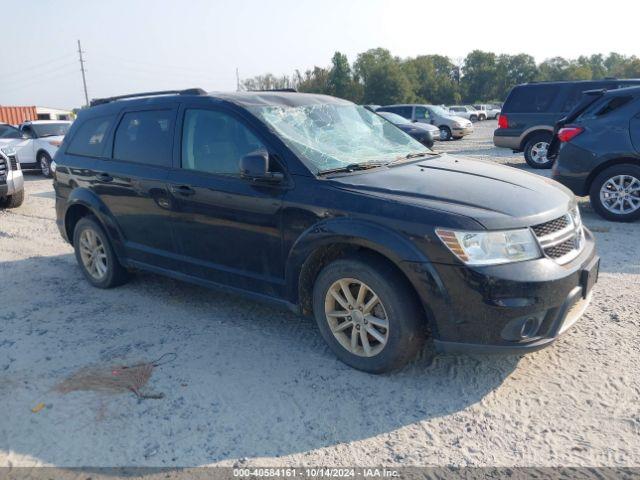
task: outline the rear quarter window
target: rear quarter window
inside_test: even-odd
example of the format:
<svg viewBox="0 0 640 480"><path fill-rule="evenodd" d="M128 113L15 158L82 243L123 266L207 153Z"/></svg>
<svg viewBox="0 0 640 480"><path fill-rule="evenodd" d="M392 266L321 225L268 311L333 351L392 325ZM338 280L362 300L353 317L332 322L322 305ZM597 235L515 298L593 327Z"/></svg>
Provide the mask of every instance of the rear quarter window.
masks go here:
<svg viewBox="0 0 640 480"><path fill-rule="evenodd" d="M605 98L604 101L599 101L590 107L582 114L581 118L590 119L601 117L607 115L616 111L623 107L633 100L633 96L618 96L610 98Z"/></svg>
<svg viewBox="0 0 640 480"><path fill-rule="evenodd" d="M67 149L67 153L77 155L98 157L102 156L107 135L115 120L115 115L92 118L87 120L79 127L71 140Z"/></svg>
<svg viewBox="0 0 640 480"><path fill-rule="evenodd" d="M535 84L537 85L530 85L514 87L508 97L502 109L504 113L543 113L550 112L554 102L562 88L558 85Z"/></svg>

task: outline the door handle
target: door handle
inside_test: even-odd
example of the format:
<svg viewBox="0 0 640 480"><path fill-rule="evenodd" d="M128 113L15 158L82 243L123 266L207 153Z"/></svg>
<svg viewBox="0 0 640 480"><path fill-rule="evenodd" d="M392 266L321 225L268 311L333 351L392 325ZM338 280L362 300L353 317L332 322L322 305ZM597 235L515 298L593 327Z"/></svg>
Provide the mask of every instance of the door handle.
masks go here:
<svg viewBox="0 0 640 480"><path fill-rule="evenodd" d="M181 185L179 186L171 186L170 189L172 193L178 194L184 196L191 196L195 194L196 193L194 189L186 185Z"/></svg>
<svg viewBox="0 0 640 480"><path fill-rule="evenodd" d="M113 181L113 177L106 173L98 173L96 176L97 180L101 182L109 182Z"/></svg>

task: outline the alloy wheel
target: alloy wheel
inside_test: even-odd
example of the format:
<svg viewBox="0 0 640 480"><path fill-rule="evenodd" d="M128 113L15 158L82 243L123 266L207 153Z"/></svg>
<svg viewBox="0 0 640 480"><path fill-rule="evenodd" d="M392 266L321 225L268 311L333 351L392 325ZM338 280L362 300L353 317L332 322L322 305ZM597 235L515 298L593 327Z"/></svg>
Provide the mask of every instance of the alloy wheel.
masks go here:
<svg viewBox="0 0 640 480"><path fill-rule="evenodd" d="M46 157L41 155L40 160L40 167L42 172L44 176L49 176L50 172L50 166L48 161Z"/></svg>
<svg viewBox="0 0 640 480"><path fill-rule="evenodd" d="M603 206L610 212L617 215L624 215L632 213L640 209L640 180L634 176L628 175L616 175L605 181L600 190L600 200Z"/></svg>
<svg viewBox="0 0 640 480"><path fill-rule="evenodd" d="M386 347L389 337L389 320L385 308L377 294L367 285L362 281L351 278L342 278L333 283L326 293L325 302L325 316L332 333L336 339L346 350L355 355L363 357L372 357L380 353Z"/></svg>
<svg viewBox="0 0 640 480"><path fill-rule="evenodd" d="M106 274L108 269L107 258L105 247L99 236L92 229L85 229L80 236L80 255L84 266L86 270L94 279L99 281L103 279Z"/></svg>
<svg viewBox="0 0 640 480"><path fill-rule="evenodd" d="M531 149L531 158L535 163L542 164L546 163L548 161L547 154L549 146L549 142L536 142Z"/></svg>

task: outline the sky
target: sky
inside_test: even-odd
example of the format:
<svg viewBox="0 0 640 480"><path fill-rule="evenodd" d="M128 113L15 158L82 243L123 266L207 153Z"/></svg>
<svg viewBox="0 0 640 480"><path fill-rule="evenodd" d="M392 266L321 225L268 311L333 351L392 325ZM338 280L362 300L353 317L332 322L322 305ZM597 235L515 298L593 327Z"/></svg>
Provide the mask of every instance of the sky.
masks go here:
<svg viewBox="0 0 640 480"><path fill-rule="evenodd" d="M605 4L588 1L547 1L457 0L455 10L447 11L442 7L454 3L429 0L112 0L31 0L27 1L1 0L3 47L0 51L0 105L32 105L72 109L85 104L76 41L81 41L84 52L89 99L142 91L199 87L209 91L227 91L236 89L236 67L241 78L267 73L291 75L297 69L303 71L314 66L328 66L335 50L342 51L353 63L357 54L372 48L383 47L402 58L426 54L442 54L458 60L474 49L512 54L529 53L539 62L554 56L575 57L584 54L618 52L627 55L640 54L640 48L633 39L637 29L637 6L631 1L610 0Z"/></svg>

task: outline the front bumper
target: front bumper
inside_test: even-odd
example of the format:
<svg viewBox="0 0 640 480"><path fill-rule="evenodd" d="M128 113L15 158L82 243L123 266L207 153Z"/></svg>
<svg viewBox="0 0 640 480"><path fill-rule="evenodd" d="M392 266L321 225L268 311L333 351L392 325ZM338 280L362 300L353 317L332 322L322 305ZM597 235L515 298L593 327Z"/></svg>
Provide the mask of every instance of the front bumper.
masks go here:
<svg viewBox="0 0 640 480"><path fill-rule="evenodd" d="M435 346L438 350L448 352L505 353L524 353L537 350L550 344L578 320L588 305L591 298L591 292L587 290L586 281L591 287L596 278L599 263L592 234L585 228L585 245L580 254L568 264L561 265L548 258L496 266L482 267L437 264L433 265L444 294L424 306L430 314ZM526 321L535 327L525 336L520 336ZM585 272L592 272L590 278L585 281Z"/></svg>
<svg viewBox="0 0 640 480"><path fill-rule="evenodd" d="M458 138L460 138L471 134L475 131L474 130L473 126L469 127L463 128L452 128L452 136Z"/></svg>
<svg viewBox="0 0 640 480"><path fill-rule="evenodd" d="M0 178L0 197L12 195L24 189L24 182L23 175L21 170L14 171L9 171L7 178Z"/></svg>

